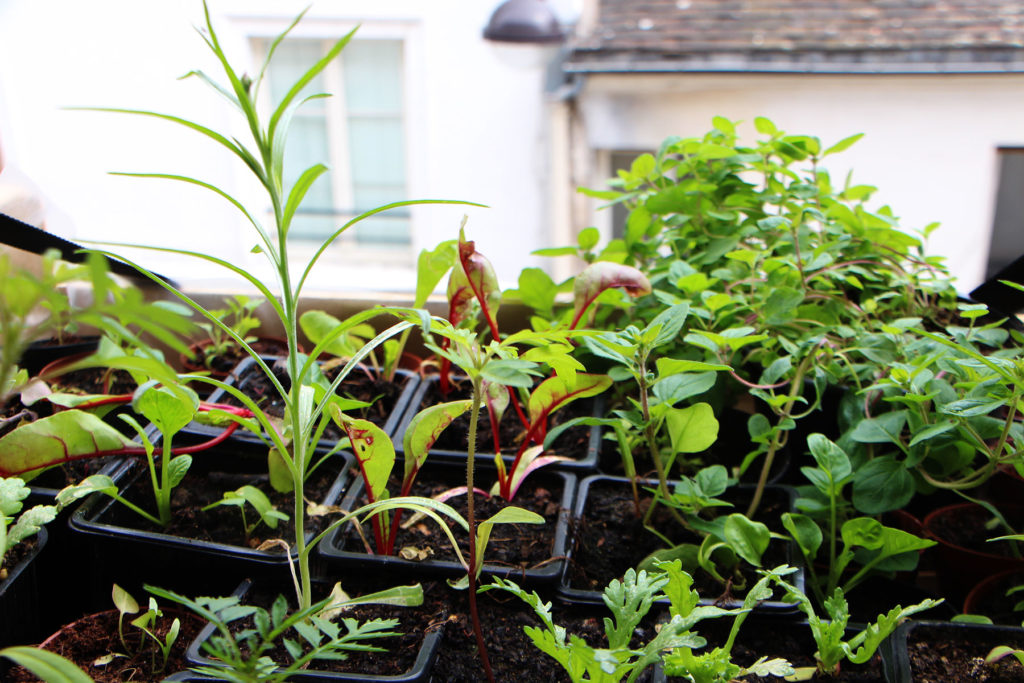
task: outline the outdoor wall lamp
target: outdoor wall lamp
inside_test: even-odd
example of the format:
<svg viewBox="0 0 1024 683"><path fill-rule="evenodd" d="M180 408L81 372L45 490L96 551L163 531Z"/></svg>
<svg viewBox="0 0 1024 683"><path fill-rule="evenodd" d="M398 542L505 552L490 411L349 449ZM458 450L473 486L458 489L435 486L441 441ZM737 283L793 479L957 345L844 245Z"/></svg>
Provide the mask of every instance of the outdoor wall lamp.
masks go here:
<svg viewBox="0 0 1024 683"><path fill-rule="evenodd" d="M526 43L553 43L563 41L565 35L556 15L546 0L505 0L493 13L484 31L484 38L492 41Z"/></svg>

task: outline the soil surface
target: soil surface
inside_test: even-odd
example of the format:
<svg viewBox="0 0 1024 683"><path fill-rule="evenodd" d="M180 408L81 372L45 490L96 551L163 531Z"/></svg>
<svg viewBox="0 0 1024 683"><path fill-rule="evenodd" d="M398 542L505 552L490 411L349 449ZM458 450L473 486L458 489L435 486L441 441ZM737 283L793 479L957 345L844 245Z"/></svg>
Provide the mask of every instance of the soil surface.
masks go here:
<svg viewBox="0 0 1024 683"><path fill-rule="evenodd" d="M660 539L644 527L642 517L650 504L651 496L640 487L640 516L638 516L629 484L615 481L599 481L591 484L582 516L571 520L571 554L569 570L569 586L574 589L601 591L611 579L621 578L625 571L636 566L651 553L666 546ZM789 509L789 498L768 490L755 518L764 523L773 531L783 533L779 520L781 513ZM664 506L659 506L652 524L674 543L700 543L701 539L694 533L685 529L670 517ZM742 596L742 592L730 591L702 570L694 574L695 588L702 598L723 600ZM785 545L773 541L764 555L764 566L773 567L787 562ZM745 509L746 501L736 498L735 507L719 507L707 512L724 514ZM760 578L751 567L744 565L742 571L749 586Z"/></svg>
<svg viewBox="0 0 1024 683"><path fill-rule="evenodd" d="M153 666L153 656L159 661L159 651L136 629L127 624L134 617L126 615L124 628L127 647L121 642L118 631L118 614L116 610L91 615L64 627L48 641L44 648L57 653L76 663L97 683L121 683L129 681L143 683L162 681L168 674L188 668L184 655L188 645L202 628L202 620L189 613L178 613L172 616L170 611L164 608L165 616L159 619L154 633L163 640L175 617L180 617L181 628L165 667ZM27 683L41 680L25 670L15 667L4 677L5 683Z"/></svg>
<svg viewBox="0 0 1024 683"><path fill-rule="evenodd" d="M171 493L172 520L170 526L165 528L154 525L124 506L114 503L102 517L104 523L186 538L254 548L269 539L294 539L294 527L291 519L279 522L276 530L261 524L246 538L239 507L226 505L218 506L204 512L202 508L221 499L225 492L234 490L244 485L252 485L264 492L279 511L292 517L292 494L278 492L272 488L265 473L251 473L259 470L237 471L240 466L244 469L244 456L234 462L219 452L194 454L192 466L182 481ZM315 470L306 483L306 495L309 500L321 501L345 464L341 458L335 456ZM124 497L155 515L154 497L146 466L139 462L134 471L139 473ZM326 522L325 518L306 516L306 532L316 532ZM250 468L266 467L266 459L250 459ZM246 521L251 524L256 516L251 507L246 507Z"/></svg>
<svg viewBox="0 0 1024 683"><path fill-rule="evenodd" d="M388 381L370 372L356 368L338 387L336 393L340 396L368 403L369 407L347 411L349 416L369 420L379 427L383 427L395 409L405 387L411 376L407 374L396 375L395 381ZM257 403L268 414L278 417L284 416L284 404L274 387L258 366L251 366L237 381L238 388ZM286 368L278 360L270 366L285 389L291 387ZM324 437L335 441L341 438L341 432L333 422L326 429ZM340 368L325 371L328 381L333 381ZM233 398L226 396L224 402L228 404L239 405Z"/></svg>
<svg viewBox="0 0 1024 683"><path fill-rule="evenodd" d="M209 371L213 376L222 378L227 377L241 361L250 356L242 347L232 343L221 354L205 357L205 348L192 348L196 359L190 360L186 357L182 357L182 365L187 372L196 372ZM287 354L287 343L283 340L279 340L271 338L259 338L248 344L252 349L261 356L275 356Z"/></svg>
<svg viewBox="0 0 1024 683"><path fill-rule="evenodd" d="M490 566L529 569L551 560L556 525L560 515L566 511L560 506L565 480L550 474L538 473L527 479L512 502L508 503L498 495L486 498L478 493L475 498L476 517L479 523L510 504L538 513L545 518L545 524L501 524L494 527L485 555L485 563ZM403 550L429 553L424 559L458 561L449 541L437 524L425 518L407 529L400 529L394 546L397 553ZM459 467L443 468L432 468L428 466L417 478L410 495L432 497L465 484L464 469ZM345 539L345 549L357 552L363 550L363 544L354 528L349 524ZM459 495L445 501L465 517L467 513L466 495ZM465 531L452 525L456 538L460 540L464 555L468 560L468 545ZM397 477L393 477L388 489L396 494L401 485ZM491 481L478 471L478 476L483 477L477 488L488 489ZM370 524L364 524L364 533L372 543L373 533ZM349 506L354 509L367 501L362 495L357 502Z"/></svg>
<svg viewBox="0 0 1024 683"><path fill-rule="evenodd" d="M953 626L918 626L908 634L907 646L911 664L912 680L916 683L1019 683L1024 681L1024 667L1011 655L993 664L985 664L984 659L994 646L1008 645L1018 648L1024 647L1024 633L1010 634L994 634L976 630L966 631Z"/></svg>

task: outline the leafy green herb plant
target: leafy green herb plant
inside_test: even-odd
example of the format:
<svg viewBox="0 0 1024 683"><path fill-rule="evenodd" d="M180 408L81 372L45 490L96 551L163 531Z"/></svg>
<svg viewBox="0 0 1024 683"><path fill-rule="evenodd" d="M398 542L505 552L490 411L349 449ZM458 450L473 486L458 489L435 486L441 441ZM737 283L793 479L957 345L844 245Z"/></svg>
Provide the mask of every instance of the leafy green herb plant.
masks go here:
<svg viewBox="0 0 1024 683"><path fill-rule="evenodd" d="M668 582L668 577L629 569L621 581L613 580L605 589L602 597L613 617L603 619L607 648L590 646L583 638L568 633L564 627L555 624L550 601L545 603L536 592L527 592L511 581L498 578L480 590L500 589L515 595L532 607L541 622L541 627L525 626L524 630L537 648L557 661L574 682L588 681L614 683L624 680L632 682L647 668L659 661L663 650L687 646L696 648L705 645L705 640L689 632L689 624L682 616L674 615L670 622L663 624L651 640L637 647L631 646L631 641L641 621L648 613L656 600L662 597L661 590Z"/></svg>
<svg viewBox="0 0 1024 683"><path fill-rule="evenodd" d="M740 609L726 610L713 606L700 606L699 596L692 588L693 579L677 561L658 563L657 570L663 572L666 579L664 591L670 602L670 614L673 620L680 619L690 628L702 619L732 616L733 620L727 639L722 645L697 653L693 645L680 645L662 656L666 675L689 678L694 683L728 683L748 675L765 676L790 676L796 671L786 660L763 655L749 666L741 666L732 660L732 651L741 628L749 614L759 603L772 597L771 576L765 576L748 590ZM796 570L784 566L774 569L772 574L785 575Z"/></svg>
<svg viewBox="0 0 1024 683"><path fill-rule="evenodd" d="M423 596L422 587L417 584L352 598L343 593L335 593L303 609L291 610L284 596L278 596L269 609L242 604L238 597L202 597L191 599L170 591L147 586L147 590L157 597L183 605L212 624L216 631L203 645L203 649L213 662L193 669L196 673L235 683L285 682L317 660L343 660L351 652L385 652L387 648L374 644L382 639L397 635L398 619L377 619L361 622L344 614L347 608L362 604L384 604L410 606L422 604ZM282 645L286 654L286 660L278 662L270 657ZM244 619L252 619L252 626L240 630L231 626Z"/></svg>
<svg viewBox="0 0 1024 683"><path fill-rule="evenodd" d="M210 314L218 318L237 337L242 339L247 343L251 343L257 339L250 334L260 326L260 321L254 312L265 302L260 298L241 294L224 298L225 309L210 309ZM236 345L233 338L220 327L209 322L201 322L197 324L206 334L206 342L199 347L203 365L212 371L215 360L228 354Z"/></svg>
<svg viewBox="0 0 1024 683"><path fill-rule="evenodd" d="M791 535L803 555L810 585L818 602L823 605L838 588L847 593L875 571L911 570L917 565L918 551L935 545L934 541L923 539L899 529L888 527L871 517L857 515L843 493L854 477L852 465L845 451L821 434L813 434L807 439L816 466L806 466L800 469L812 485L796 502L797 512L782 513L781 523ZM828 567L824 577L819 571L819 561ZM848 571L853 563L859 565L855 571Z"/></svg>
<svg viewBox="0 0 1024 683"><path fill-rule="evenodd" d="M941 604L943 600L929 599L904 608L898 605L868 624L864 630L848 638L846 632L849 625L849 607L842 588L838 588L822 603L827 617L819 616L808 597L802 591L785 581L779 572L770 572L766 574L787 592L787 598L796 601L800 610L806 615L811 632L817 646L815 657L818 663L816 668L798 669L799 680L808 680L817 672L827 676L837 675L844 660L854 664L863 664L870 660L884 640L908 617Z"/></svg>

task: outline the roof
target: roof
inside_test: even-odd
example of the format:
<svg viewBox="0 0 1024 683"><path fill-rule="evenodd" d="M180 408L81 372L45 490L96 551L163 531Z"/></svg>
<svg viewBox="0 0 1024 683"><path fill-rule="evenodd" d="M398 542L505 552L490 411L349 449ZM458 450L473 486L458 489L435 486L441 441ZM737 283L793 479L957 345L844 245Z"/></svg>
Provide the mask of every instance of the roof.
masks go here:
<svg viewBox="0 0 1024 683"><path fill-rule="evenodd" d="M995 0L588 0L596 5L590 25L573 39L565 67L568 72L694 72L698 71L779 72L987 72L1024 71L1024 3Z"/></svg>

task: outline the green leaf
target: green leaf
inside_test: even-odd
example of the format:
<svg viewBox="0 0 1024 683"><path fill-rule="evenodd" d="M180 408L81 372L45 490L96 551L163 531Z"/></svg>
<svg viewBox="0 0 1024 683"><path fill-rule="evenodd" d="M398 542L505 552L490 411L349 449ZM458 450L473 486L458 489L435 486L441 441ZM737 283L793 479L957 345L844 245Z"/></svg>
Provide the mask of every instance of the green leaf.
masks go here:
<svg viewBox="0 0 1024 683"><path fill-rule="evenodd" d="M644 331L658 329L658 333L651 344L651 348L656 348L677 338L690 310L690 305L685 302L664 308L646 327Z"/></svg>
<svg viewBox="0 0 1024 683"><path fill-rule="evenodd" d="M760 133L766 135L773 135L777 133L777 129L771 120L764 117L758 116L754 120L755 129Z"/></svg>
<svg viewBox="0 0 1024 683"><path fill-rule="evenodd" d="M403 437L404 463L404 476L406 481L419 470L426 459L430 450L444 429L448 427L454 419L465 413L473 405L471 400L460 400L433 405L417 413L410 422Z"/></svg>
<svg viewBox="0 0 1024 683"><path fill-rule="evenodd" d="M478 561L478 571L482 567L486 549L494 524L542 524L546 522L542 516L534 512L513 506L507 506L497 512L489 518L478 525L477 534L477 557L482 559Z"/></svg>
<svg viewBox="0 0 1024 683"><path fill-rule="evenodd" d="M349 420L338 420L349 437L351 445L364 478L371 501L380 500L386 493L388 480L396 459L394 445L386 433L379 427L368 420L361 419Z"/></svg>
<svg viewBox="0 0 1024 683"><path fill-rule="evenodd" d="M830 147L821 155L823 157L846 150L862 138L864 136L863 132L850 136L841 140Z"/></svg>
<svg viewBox="0 0 1024 683"><path fill-rule="evenodd" d="M29 646L14 646L0 650L0 655L27 669L46 683L93 683L91 678L73 663L61 656L43 649Z"/></svg>
<svg viewBox="0 0 1024 683"><path fill-rule="evenodd" d="M133 395L133 408L153 423L161 431L165 439L169 439L192 421L199 408L199 400L196 392L186 387L181 387L182 391L173 391L166 387L143 385Z"/></svg>
<svg viewBox="0 0 1024 683"><path fill-rule="evenodd" d="M845 451L822 434L815 433L808 436L807 441L811 453L821 470L828 475L833 482L840 483L850 476L852 472L850 461Z"/></svg>
<svg viewBox="0 0 1024 683"><path fill-rule="evenodd" d="M530 396L528 404L528 412L530 423L535 424L539 420L544 419L556 410L577 399L595 396L607 390L612 384L611 378L606 375L602 375L586 373L576 373L574 381L558 376L552 377L544 381L534 389Z"/></svg>
<svg viewBox="0 0 1024 683"><path fill-rule="evenodd" d="M680 409L673 408L667 412L665 420L674 453L697 453L707 449L718 439L719 424L710 405L706 403L699 403L692 406Z"/></svg>
<svg viewBox="0 0 1024 683"><path fill-rule="evenodd" d="M557 287L549 275L543 270L539 268L525 268L520 271L518 282L518 293L523 303L549 317L553 315Z"/></svg>
<svg viewBox="0 0 1024 683"><path fill-rule="evenodd" d="M0 561L3 556L3 551L11 548L23 540L37 534L41 527L56 518L57 508L52 505L37 505L21 513L14 524L6 531L6 539L3 538L2 528L3 524L0 520Z"/></svg>
<svg viewBox="0 0 1024 683"><path fill-rule="evenodd" d="M781 515L781 521L784 527L790 534L796 542L804 556L812 560L816 557L818 551L823 541L823 534L816 521L803 514L786 512Z"/></svg>
<svg viewBox="0 0 1024 683"><path fill-rule="evenodd" d="M457 240L448 240L438 244L432 251L424 249L420 252L417 262L417 277L414 307L423 307L444 276L451 269L457 254Z"/></svg>
<svg viewBox="0 0 1024 683"><path fill-rule="evenodd" d="M790 287L779 287L773 289L765 301L761 311L769 325L777 325L787 322L795 317L797 308L804 301L805 293L801 290Z"/></svg>
<svg viewBox="0 0 1024 683"><path fill-rule="evenodd" d="M112 589L112 599L115 606L122 615L127 614L135 614L139 612L140 607L135 599L125 590L115 583Z"/></svg>
<svg viewBox="0 0 1024 683"><path fill-rule="evenodd" d="M861 443L890 443L899 444L899 437L906 423L907 415L906 411L893 411L874 418L866 418L858 423L851 434L852 439Z"/></svg>
<svg viewBox="0 0 1024 683"><path fill-rule="evenodd" d="M0 476L8 477L63 462L72 457L86 456L92 454L101 455L105 452L128 448L136 445L119 431L96 416L77 410L66 410L24 425L0 438Z"/></svg>
<svg viewBox="0 0 1024 683"><path fill-rule="evenodd" d="M734 552L750 564L757 567L761 567L761 559L769 544L771 534L767 526L763 523L751 520L739 513L733 513L728 516L724 523L724 539Z"/></svg>
<svg viewBox="0 0 1024 683"><path fill-rule="evenodd" d="M187 473L192 463L192 456L186 454L172 458L168 464L169 483L172 488L176 487L183 479Z"/></svg>
<svg viewBox="0 0 1024 683"><path fill-rule="evenodd" d="M881 456L873 459L857 469L853 479L852 501L857 510L865 514L874 515L904 507L913 498L915 491L914 478L901 462L890 456Z"/></svg>

